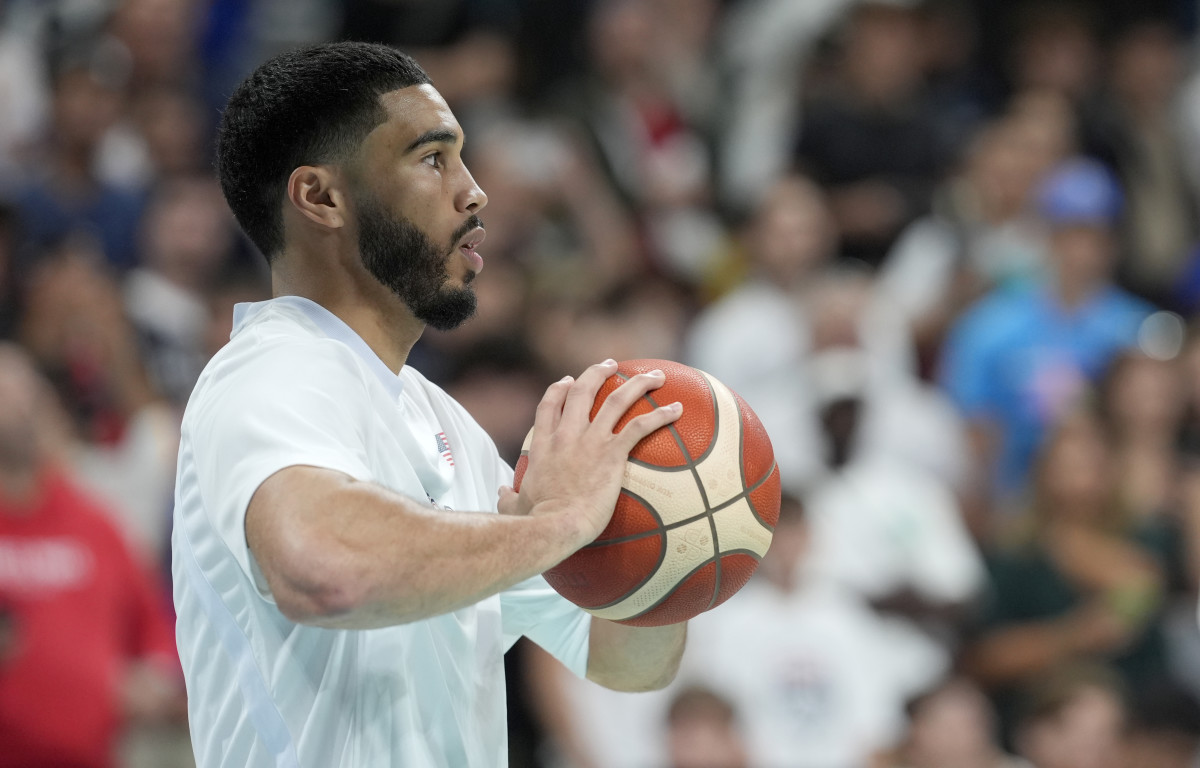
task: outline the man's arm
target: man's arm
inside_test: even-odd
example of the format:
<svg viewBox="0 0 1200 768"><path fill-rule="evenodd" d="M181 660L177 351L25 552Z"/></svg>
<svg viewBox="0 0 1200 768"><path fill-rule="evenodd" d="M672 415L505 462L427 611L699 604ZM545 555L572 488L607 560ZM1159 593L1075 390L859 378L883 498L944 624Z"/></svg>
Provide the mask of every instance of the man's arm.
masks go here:
<svg viewBox="0 0 1200 768"><path fill-rule="evenodd" d="M554 565L596 537L612 517L628 453L642 437L679 417L680 408L668 405L632 419L618 434L613 431L618 420L642 394L663 384L663 376L640 375L629 380L607 398L592 421L588 416L600 386L616 369L615 362L592 366L576 381L567 378L550 387L537 409L529 465L520 494L502 492L499 514L438 510L383 488L331 470L302 466L287 467L266 479L255 492L246 511L246 540L282 613L294 621L328 627L371 628L408 622L451 611L503 590Z"/></svg>
<svg viewBox="0 0 1200 768"><path fill-rule="evenodd" d="M635 692L661 689L670 683L676 675L685 645L686 622L659 627L634 627L596 618L591 621L587 678L612 690Z"/></svg>

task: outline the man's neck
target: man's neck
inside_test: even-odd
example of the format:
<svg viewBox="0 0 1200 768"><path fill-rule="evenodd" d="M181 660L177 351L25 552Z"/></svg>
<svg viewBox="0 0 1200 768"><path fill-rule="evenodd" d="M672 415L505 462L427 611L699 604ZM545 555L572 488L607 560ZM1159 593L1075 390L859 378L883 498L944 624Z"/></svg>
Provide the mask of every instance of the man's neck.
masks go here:
<svg viewBox="0 0 1200 768"><path fill-rule="evenodd" d="M315 273L310 270L288 268L286 256L279 256L272 270L272 294L276 297L291 295L306 298L320 305L336 316L356 333L392 372L398 374L406 363L409 354L425 327L389 289L368 276L357 282L343 273Z"/></svg>
<svg viewBox="0 0 1200 768"><path fill-rule="evenodd" d="M1098 294L1104 287L1104 283L1085 283L1081 282L1071 283L1064 283L1060 281L1056 283L1054 293L1059 303L1063 308L1074 311L1080 308Z"/></svg>

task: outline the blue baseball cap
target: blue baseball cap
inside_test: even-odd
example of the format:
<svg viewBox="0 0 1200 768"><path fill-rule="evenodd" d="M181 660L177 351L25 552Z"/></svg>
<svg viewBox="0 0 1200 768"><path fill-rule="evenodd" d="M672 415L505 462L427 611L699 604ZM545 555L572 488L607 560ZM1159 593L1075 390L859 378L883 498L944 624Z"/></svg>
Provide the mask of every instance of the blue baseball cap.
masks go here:
<svg viewBox="0 0 1200 768"><path fill-rule="evenodd" d="M1057 167L1044 180L1037 191L1037 208L1042 217L1053 226L1088 225L1110 226L1115 224L1123 209L1123 194L1119 183L1113 173L1102 164L1093 160L1080 158L1067 161Z"/></svg>

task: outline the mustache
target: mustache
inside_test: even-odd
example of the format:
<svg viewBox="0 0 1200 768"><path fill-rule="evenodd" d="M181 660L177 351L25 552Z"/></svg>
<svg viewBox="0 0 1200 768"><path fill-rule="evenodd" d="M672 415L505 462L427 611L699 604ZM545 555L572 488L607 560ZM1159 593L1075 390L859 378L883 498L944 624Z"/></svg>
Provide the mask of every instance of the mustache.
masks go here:
<svg viewBox="0 0 1200 768"><path fill-rule="evenodd" d="M465 221L453 234L451 240L451 251L456 246L459 240L469 232L476 228L484 228L483 220L477 215L471 214Z"/></svg>

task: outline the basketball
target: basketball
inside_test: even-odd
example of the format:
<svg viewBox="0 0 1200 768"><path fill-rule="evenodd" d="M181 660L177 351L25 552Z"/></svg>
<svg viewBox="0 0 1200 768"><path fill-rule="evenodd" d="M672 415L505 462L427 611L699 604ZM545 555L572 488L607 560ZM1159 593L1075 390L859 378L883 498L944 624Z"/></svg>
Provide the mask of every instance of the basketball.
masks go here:
<svg viewBox="0 0 1200 768"><path fill-rule="evenodd" d="M618 422L618 430L634 417L663 404L680 401L684 408L678 420L653 432L635 446L626 465L621 491L611 521L598 538L544 574L547 582L563 596L598 617L634 626L657 626L685 621L722 603L744 586L767 550L779 515L780 479L769 438L756 415L741 397L710 375L688 366L665 360L644 359L622 362L600 389L590 415L593 419L604 400L627 378L659 368L665 373L665 384L641 398ZM516 467L514 488L518 490L527 465L531 431Z"/></svg>

